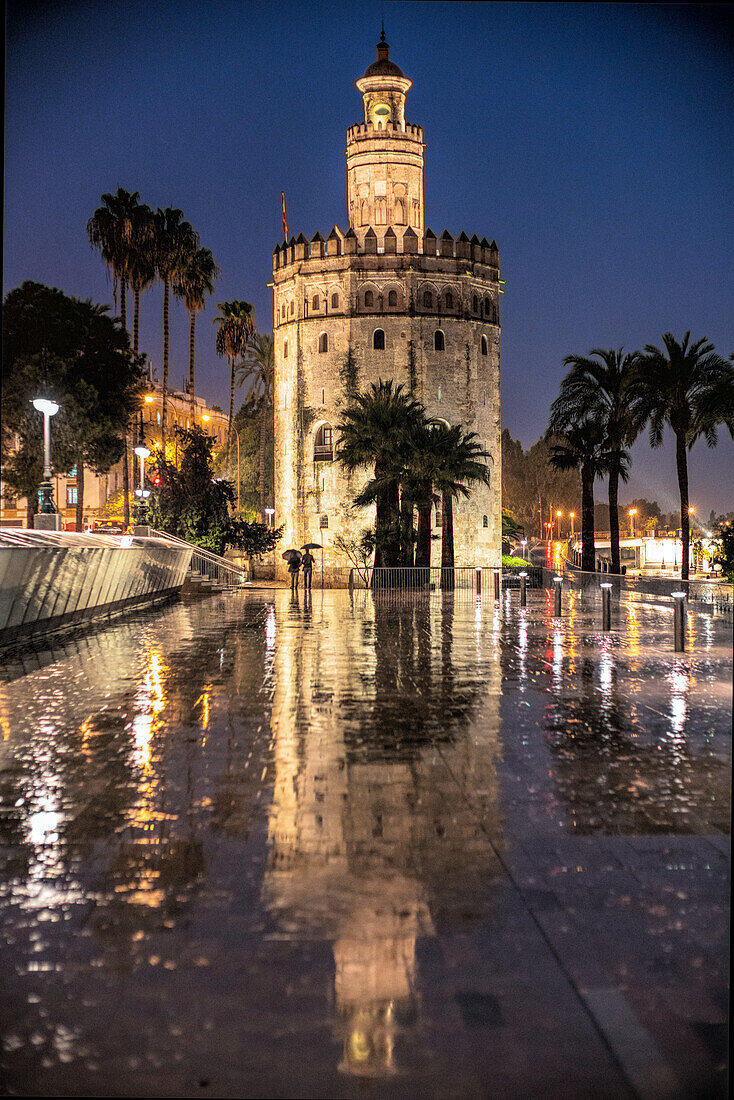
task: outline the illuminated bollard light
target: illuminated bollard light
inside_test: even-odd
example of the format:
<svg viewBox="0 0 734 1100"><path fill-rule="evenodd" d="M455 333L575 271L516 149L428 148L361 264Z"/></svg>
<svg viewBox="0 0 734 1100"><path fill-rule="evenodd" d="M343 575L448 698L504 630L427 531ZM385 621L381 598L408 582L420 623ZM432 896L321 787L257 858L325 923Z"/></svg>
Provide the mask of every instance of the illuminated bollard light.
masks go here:
<svg viewBox="0 0 734 1100"><path fill-rule="evenodd" d="M526 605L527 600L526 593L526 581L528 574L524 571L519 574L520 580L520 606L524 608Z"/></svg>
<svg viewBox="0 0 734 1100"><path fill-rule="evenodd" d="M685 610L686 592L680 591L670 593L674 600L674 648L676 652L685 652Z"/></svg>
<svg viewBox="0 0 734 1100"><path fill-rule="evenodd" d="M501 576L499 568L494 568L494 599L498 602L501 598Z"/></svg>
<svg viewBox="0 0 734 1100"><path fill-rule="evenodd" d="M476 567L476 591L477 595L481 595L481 567Z"/></svg>
<svg viewBox="0 0 734 1100"><path fill-rule="evenodd" d="M602 595L602 631L611 631L611 595L612 583L601 583Z"/></svg>
<svg viewBox="0 0 734 1100"><path fill-rule="evenodd" d="M561 609L562 576L554 576L553 580L554 582L554 617L561 617Z"/></svg>

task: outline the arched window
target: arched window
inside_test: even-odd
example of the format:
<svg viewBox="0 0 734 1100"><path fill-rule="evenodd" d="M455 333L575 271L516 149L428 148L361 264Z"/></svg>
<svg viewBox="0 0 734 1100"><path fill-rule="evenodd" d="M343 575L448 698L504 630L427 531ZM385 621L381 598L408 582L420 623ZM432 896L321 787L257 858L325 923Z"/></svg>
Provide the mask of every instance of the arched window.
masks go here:
<svg viewBox="0 0 734 1100"><path fill-rule="evenodd" d="M435 521L435 527L439 528L442 527L442 513L441 509L437 506L436 508Z"/></svg>
<svg viewBox="0 0 734 1100"><path fill-rule="evenodd" d="M317 430L314 441L314 461L331 461L333 457L333 431L331 425L327 424L322 424Z"/></svg>
<svg viewBox="0 0 734 1100"><path fill-rule="evenodd" d="M333 293L331 299L331 309L339 309L339 298L338 293Z"/></svg>
<svg viewBox="0 0 734 1100"><path fill-rule="evenodd" d="M328 529L328 515L323 513L320 517L319 524L320 529Z"/></svg>
<svg viewBox="0 0 734 1100"><path fill-rule="evenodd" d="M361 205L361 225L369 225L369 220L368 203L364 200Z"/></svg>
<svg viewBox="0 0 734 1100"><path fill-rule="evenodd" d="M285 303L282 303L281 310L281 319L284 320L286 315L286 307Z"/></svg>
<svg viewBox="0 0 734 1100"><path fill-rule="evenodd" d="M318 295L314 295L312 301L312 310L317 311L319 310L319 305L320 301Z"/></svg>
<svg viewBox="0 0 734 1100"><path fill-rule="evenodd" d="M369 290L365 292L364 298L364 302L365 308L373 308L374 304L374 299L373 292Z"/></svg>
<svg viewBox="0 0 734 1100"><path fill-rule="evenodd" d="M287 358L288 356L288 342L289 341L285 340L283 346L283 358Z"/></svg>
<svg viewBox="0 0 734 1100"><path fill-rule="evenodd" d="M328 352L328 337L326 333L321 333L319 339L318 348L319 352Z"/></svg>
<svg viewBox="0 0 734 1100"><path fill-rule="evenodd" d="M397 302L397 292L394 290L390 290L388 296L388 303L389 307L396 307L398 303Z"/></svg>
<svg viewBox="0 0 734 1100"><path fill-rule="evenodd" d="M479 301L477 295L473 296L472 304L473 312L479 312Z"/></svg>
<svg viewBox="0 0 734 1100"><path fill-rule="evenodd" d="M427 290L423 294L423 304L424 308L432 308L433 303L433 299L431 291Z"/></svg>
<svg viewBox="0 0 734 1100"><path fill-rule="evenodd" d="M482 335L481 340L481 354L486 357L488 353L488 346L487 337L484 335Z"/></svg>
<svg viewBox="0 0 734 1100"><path fill-rule="evenodd" d="M448 309L453 309L453 296L451 292L447 291L445 295L445 307Z"/></svg>
<svg viewBox="0 0 734 1100"><path fill-rule="evenodd" d="M395 220L396 224L401 225L405 224L405 209L402 201L397 199L395 207Z"/></svg>
<svg viewBox="0 0 734 1100"><path fill-rule="evenodd" d="M488 517L485 513L485 515L483 515L483 528L488 528Z"/></svg>
<svg viewBox="0 0 734 1100"><path fill-rule="evenodd" d="M434 334L434 350L439 351L445 351L445 342L443 330L437 329Z"/></svg>
<svg viewBox="0 0 734 1100"><path fill-rule="evenodd" d="M385 334L383 329L375 329L373 336L373 350L385 350Z"/></svg>
<svg viewBox="0 0 734 1100"><path fill-rule="evenodd" d="M491 316L491 302L489 297L485 297L484 302L484 310L486 318Z"/></svg>
<svg viewBox="0 0 734 1100"><path fill-rule="evenodd" d="M294 301L290 301L290 315L294 317L295 307Z"/></svg>

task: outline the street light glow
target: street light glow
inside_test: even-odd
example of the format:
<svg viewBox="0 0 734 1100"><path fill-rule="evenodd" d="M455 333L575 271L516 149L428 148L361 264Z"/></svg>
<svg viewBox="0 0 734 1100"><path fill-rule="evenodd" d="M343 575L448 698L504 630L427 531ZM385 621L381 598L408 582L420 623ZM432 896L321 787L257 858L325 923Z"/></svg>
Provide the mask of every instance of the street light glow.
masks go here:
<svg viewBox="0 0 734 1100"><path fill-rule="evenodd" d="M146 404L150 404L154 402L154 396L152 395L145 395L144 400Z"/></svg>
<svg viewBox="0 0 734 1100"><path fill-rule="evenodd" d="M149 457L151 453L143 441L139 445L134 448L134 453L143 460Z"/></svg>
<svg viewBox="0 0 734 1100"><path fill-rule="evenodd" d="M53 401L42 398L35 398L32 403L35 409L47 416L54 416L59 410L60 406Z"/></svg>

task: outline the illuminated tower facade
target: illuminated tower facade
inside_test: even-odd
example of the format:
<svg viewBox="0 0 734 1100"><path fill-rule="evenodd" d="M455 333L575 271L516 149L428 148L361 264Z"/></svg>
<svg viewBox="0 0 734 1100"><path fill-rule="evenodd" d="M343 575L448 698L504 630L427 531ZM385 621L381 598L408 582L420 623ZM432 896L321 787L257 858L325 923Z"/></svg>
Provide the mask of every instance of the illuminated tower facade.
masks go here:
<svg viewBox="0 0 734 1100"><path fill-rule="evenodd" d="M335 536L353 537L375 521L369 509L355 509L350 502L367 478L347 474L335 458L336 424L350 396L382 378L401 383L421 401L434 419L475 431L490 456L490 485L475 488L468 500L457 500L454 510L455 561L457 565L499 565L501 553L500 269L497 242L446 230L438 237L425 224L423 128L406 122L406 97L413 83L392 60L384 37L377 46L377 58L355 84L362 97L363 120L347 128L345 149L348 228L345 232L335 224L325 238L319 231L309 239L301 233L276 246L272 255L275 361L275 523L285 525L283 546L300 546L309 540L323 544L327 582L350 563L332 547ZM438 512L431 521L440 527Z"/></svg>

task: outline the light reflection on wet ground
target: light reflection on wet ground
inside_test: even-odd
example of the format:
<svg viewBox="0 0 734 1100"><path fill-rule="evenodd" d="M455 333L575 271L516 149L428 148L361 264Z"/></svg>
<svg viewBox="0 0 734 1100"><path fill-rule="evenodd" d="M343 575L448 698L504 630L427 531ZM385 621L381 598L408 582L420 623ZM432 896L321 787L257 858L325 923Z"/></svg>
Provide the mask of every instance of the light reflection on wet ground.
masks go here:
<svg viewBox="0 0 734 1100"><path fill-rule="evenodd" d="M673 654L671 612L638 599L615 607L613 634L604 637L590 596L567 595L562 620L553 620L551 598L532 592L527 611L470 597L314 592L310 600L262 591L223 596L123 622L8 665L0 689L0 836L5 864L2 883L4 1072L9 1093L136 1095L375 1096L718 1096L725 1090L731 718L731 626L693 614L688 653Z"/></svg>

